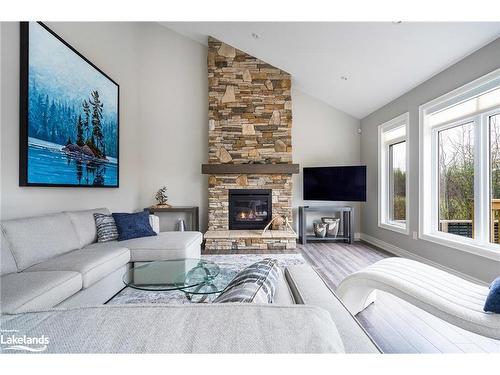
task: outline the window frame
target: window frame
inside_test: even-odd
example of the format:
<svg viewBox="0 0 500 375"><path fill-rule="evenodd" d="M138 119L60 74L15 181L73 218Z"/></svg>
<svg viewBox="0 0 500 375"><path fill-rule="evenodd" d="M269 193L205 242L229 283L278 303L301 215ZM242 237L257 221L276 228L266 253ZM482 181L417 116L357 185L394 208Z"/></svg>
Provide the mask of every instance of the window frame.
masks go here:
<svg viewBox="0 0 500 375"><path fill-rule="evenodd" d="M438 125L430 126L429 119L431 114L460 103L500 86L500 68L449 93L435 99L419 107L419 238L445 246L491 259L500 260L500 246L489 242L490 182L490 134L489 117L500 112L500 105L490 108L484 109ZM474 232L475 238L464 237L438 231L439 215L439 152L438 137L440 131L462 125L470 122L474 122Z"/></svg>
<svg viewBox="0 0 500 375"><path fill-rule="evenodd" d="M484 141L487 151L487 155L484 159L484 165L480 165L487 177L487 180L483 182L484 186L482 186L483 190L483 194L487 197L487 207L482 214L482 218L488 227L491 228L491 208L492 204L491 177L491 125L489 119L494 116L500 116L500 106L499 106L487 112L482 114L484 125ZM496 247L500 247L500 244L496 244L490 241L489 230L484 232L484 241Z"/></svg>
<svg viewBox="0 0 500 375"><path fill-rule="evenodd" d="M410 164L409 151L410 147L409 134L409 111L378 126L378 220L378 227L409 236L410 230L409 220L410 204L410 189L409 185L410 171ZM405 225L398 223L390 219L390 211L393 204L393 199L394 191L390 181L392 180L390 170L391 162L390 147L394 145L405 142L406 152L406 163L405 193L406 197L405 202ZM384 141L384 134L400 127L404 127L405 131L405 135L392 139L388 141Z"/></svg>

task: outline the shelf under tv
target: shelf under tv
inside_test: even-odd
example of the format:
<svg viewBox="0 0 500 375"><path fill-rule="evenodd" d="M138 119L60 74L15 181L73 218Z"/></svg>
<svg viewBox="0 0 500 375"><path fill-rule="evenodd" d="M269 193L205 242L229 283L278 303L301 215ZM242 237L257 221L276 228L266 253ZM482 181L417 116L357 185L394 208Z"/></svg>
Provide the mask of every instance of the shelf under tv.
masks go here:
<svg viewBox="0 0 500 375"><path fill-rule="evenodd" d="M317 237L313 234L308 234L305 236L308 242L318 241L331 242L341 241L345 242L350 240L349 236L326 237Z"/></svg>
<svg viewBox="0 0 500 375"><path fill-rule="evenodd" d="M323 206L299 206L299 243L304 245L310 242L318 241L325 242L336 242L340 241L348 243L352 243L354 239L354 233L353 212L353 208L349 206ZM340 234L335 237L316 237L314 234L308 233L308 213L324 213L325 216L335 214L335 217L340 218Z"/></svg>

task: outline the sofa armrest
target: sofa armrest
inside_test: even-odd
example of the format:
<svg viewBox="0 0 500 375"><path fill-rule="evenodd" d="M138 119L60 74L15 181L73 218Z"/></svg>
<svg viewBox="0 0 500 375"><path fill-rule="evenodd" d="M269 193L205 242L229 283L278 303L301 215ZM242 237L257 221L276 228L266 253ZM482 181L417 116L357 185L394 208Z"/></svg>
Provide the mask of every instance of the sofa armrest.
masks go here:
<svg viewBox="0 0 500 375"><path fill-rule="evenodd" d="M310 265L304 264L286 267L285 272L285 277L294 297L295 303L320 307L328 311L336 325L345 347L346 353L380 353L381 351L357 320L347 309L341 301L320 276Z"/></svg>
<svg viewBox="0 0 500 375"><path fill-rule="evenodd" d="M159 217L155 215L150 214L149 217L149 222L154 232L158 234L160 233L160 230Z"/></svg>

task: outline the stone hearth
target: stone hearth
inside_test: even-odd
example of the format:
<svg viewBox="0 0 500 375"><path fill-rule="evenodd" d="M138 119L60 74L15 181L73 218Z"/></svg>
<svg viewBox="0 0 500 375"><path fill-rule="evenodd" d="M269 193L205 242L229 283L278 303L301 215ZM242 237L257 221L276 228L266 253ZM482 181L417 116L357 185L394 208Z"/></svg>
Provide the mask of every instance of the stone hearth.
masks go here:
<svg viewBox="0 0 500 375"><path fill-rule="evenodd" d="M205 246L210 249L227 250L275 250L296 249L296 234L287 231L269 230L264 233L260 230L230 230L220 231L209 231L205 233Z"/></svg>
<svg viewBox="0 0 500 375"><path fill-rule="evenodd" d="M209 139L209 151L208 164L292 164L292 146L291 133L292 119L291 78L289 74L218 40L209 37L208 59L209 121L208 125ZM228 190L233 189L272 189L272 213L292 219L292 179L290 173L267 173L251 174L211 174L208 178L209 199L208 216L208 231L205 235L207 248L216 249L276 249L295 248L295 237L294 233L269 231L263 236L260 231L229 231L229 213Z"/></svg>

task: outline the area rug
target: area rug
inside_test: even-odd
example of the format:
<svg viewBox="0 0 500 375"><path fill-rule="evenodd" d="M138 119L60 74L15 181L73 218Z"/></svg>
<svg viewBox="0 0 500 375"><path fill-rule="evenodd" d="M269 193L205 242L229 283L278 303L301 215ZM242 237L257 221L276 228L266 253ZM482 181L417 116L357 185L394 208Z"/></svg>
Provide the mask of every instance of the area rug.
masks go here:
<svg viewBox="0 0 500 375"><path fill-rule="evenodd" d="M272 258L277 260L279 266L283 268L294 265L307 263L301 254L230 254L226 255L201 255L202 259L215 262L220 267L225 269L224 274L228 282L241 270L250 265L265 258ZM144 291L126 287L111 300L107 303L111 305L124 304L147 304L156 303L179 304L187 304L191 303L181 291ZM216 297L213 295L208 301Z"/></svg>

